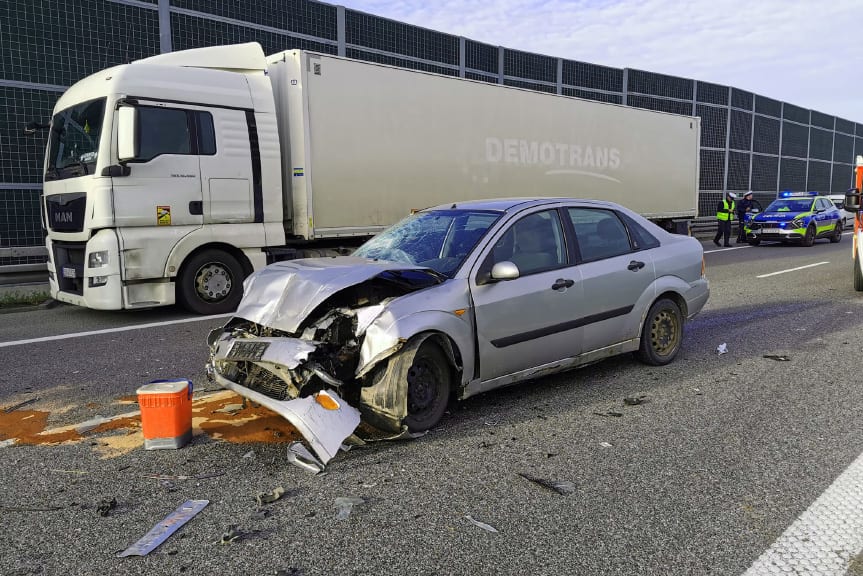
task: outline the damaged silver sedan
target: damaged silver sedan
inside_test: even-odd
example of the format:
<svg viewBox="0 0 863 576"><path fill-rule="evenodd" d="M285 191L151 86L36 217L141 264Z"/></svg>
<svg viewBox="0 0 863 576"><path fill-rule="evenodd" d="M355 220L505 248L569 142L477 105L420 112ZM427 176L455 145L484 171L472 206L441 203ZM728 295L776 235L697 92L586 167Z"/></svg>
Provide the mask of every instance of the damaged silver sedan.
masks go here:
<svg viewBox="0 0 863 576"><path fill-rule="evenodd" d="M351 256L295 260L273 264L249 277L236 316L211 336L210 374L218 383L270 408L294 422L319 452L331 454L362 420L377 428L395 433L425 431L440 421L452 396L461 399L502 386L591 363L618 354L633 352L647 364L662 365L673 360L681 346L684 321L701 311L709 296L700 243L691 237L670 234L630 210L609 202L560 199L516 199L459 203L419 211L370 240ZM338 434L310 412L298 418L292 401L304 398L322 412L343 413ZM340 438L326 441L327 429Z"/></svg>

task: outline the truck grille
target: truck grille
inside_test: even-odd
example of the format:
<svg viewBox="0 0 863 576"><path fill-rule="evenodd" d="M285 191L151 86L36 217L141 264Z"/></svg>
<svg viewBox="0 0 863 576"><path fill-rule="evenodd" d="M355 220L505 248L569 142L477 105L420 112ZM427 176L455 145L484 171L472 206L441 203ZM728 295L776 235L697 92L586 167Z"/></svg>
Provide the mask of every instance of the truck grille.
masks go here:
<svg viewBox="0 0 863 576"><path fill-rule="evenodd" d="M47 224L51 230L61 232L80 232L83 230L86 202L86 193L70 193L68 194L59 194L47 196L45 200L46 204L48 221Z"/></svg>
<svg viewBox="0 0 863 576"><path fill-rule="evenodd" d="M84 281L86 243L60 242L56 240L53 244L53 261L55 268L55 273L60 291L83 295Z"/></svg>

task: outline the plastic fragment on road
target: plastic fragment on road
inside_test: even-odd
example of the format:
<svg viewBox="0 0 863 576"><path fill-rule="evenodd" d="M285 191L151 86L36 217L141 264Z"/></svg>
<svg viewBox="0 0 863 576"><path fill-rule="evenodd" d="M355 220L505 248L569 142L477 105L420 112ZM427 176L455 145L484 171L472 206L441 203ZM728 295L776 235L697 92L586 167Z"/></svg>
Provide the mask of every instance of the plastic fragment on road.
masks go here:
<svg viewBox="0 0 863 576"><path fill-rule="evenodd" d="M716 350L719 355L720 355L724 354L728 352L727 345L726 343L723 343L718 346Z"/></svg>
<svg viewBox="0 0 863 576"><path fill-rule="evenodd" d="M607 442L600 442L600 446L604 447L605 448L611 448L612 446L612 444Z"/></svg>
<svg viewBox="0 0 863 576"><path fill-rule="evenodd" d="M294 441L289 444L287 450L287 456L290 463L315 475L322 472L326 466L319 460L299 441Z"/></svg>
<svg viewBox="0 0 863 576"><path fill-rule="evenodd" d="M243 533L239 530L237 525L229 525L226 530L221 536L219 543L223 545L231 543L239 539L243 536Z"/></svg>
<svg viewBox="0 0 863 576"><path fill-rule="evenodd" d="M625 397L623 400L624 404L628 406L634 406L643 404L648 401L646 395L639 395L641 396Z"/></svg>
<svg viewBox="0 0 863 576"><path fill-rule="evenodd" d="M138 556L144 556L164 542L170 536L201 511L209 504L209 500L188 500L167 516L134 544L125 550L117 554L117 557Z"/></svg>
<svg viewBox="0 0 863 576"><path fill-rule="evenodd" d="M256 503L259 508L266 504L272 503L278 500L285 494L285 489L280 486L267 493L258 493L255 497Z"/></svg>
<svg viewBox="0 0 863 576"><path fill-rule="evenodd" d="M604 412L594 412L593 414L598 416L607 417L622 417L623 413L615 411L608 411Z"/></svg>
<svg viewBox="0 0 863 576"><path fill-rule="evenodd" d="M10 413L20 408L35 402L39 400L38 396L30 399L18 403L8 407L3 410L4 413Z"/></svg>
<svg viewBox="0 0 863 576"><path fill-rule="evenodd" d="M343 520L349 518L354 506L363 504L367 501L360 497L337 497L335 500L335 506L337 511L336 518L338 520Z"/></svg>
<svg viewBox="0 0 863 576"><path fill-rule="evenodd" d="M479 521L468 515L463 516L471 523L476 526L486 531L493 533L498 533L498 530L492 526L486 523Z"/></svg>
<svg viewBox="0 0 863 576"><path fill-rule="evenodd" d="M518 473L518 475L535 484L564 496L568 495L574 492L576 488L574 482L566 481L550 480L533 476L525 473Z"/></svg>
<svg viewBox="0 0 863 576"><path fill-rule="evenodd" d="M790 357L786 355L777 355L767 354L762 357L766 359L771 359L777 361L790 361Z"/></svg>

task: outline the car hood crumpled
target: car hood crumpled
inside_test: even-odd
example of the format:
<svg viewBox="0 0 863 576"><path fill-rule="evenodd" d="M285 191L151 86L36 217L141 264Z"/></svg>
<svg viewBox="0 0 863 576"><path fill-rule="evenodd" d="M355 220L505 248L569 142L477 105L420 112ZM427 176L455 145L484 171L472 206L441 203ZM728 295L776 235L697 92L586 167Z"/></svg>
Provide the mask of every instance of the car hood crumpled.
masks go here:
<svg viewBox="0 0 863 576"><path fill-rule="evenodd" d="M342 290L393 272L413 272L405 283L417 282L414 290L442 282L442 277L432 270L424 267L395 262L344 256L340 257L304 259L275 263L249 276L244 284L244 295L235 315L255 323L294 334L298 330L304 319L326 300Z"/></svg>

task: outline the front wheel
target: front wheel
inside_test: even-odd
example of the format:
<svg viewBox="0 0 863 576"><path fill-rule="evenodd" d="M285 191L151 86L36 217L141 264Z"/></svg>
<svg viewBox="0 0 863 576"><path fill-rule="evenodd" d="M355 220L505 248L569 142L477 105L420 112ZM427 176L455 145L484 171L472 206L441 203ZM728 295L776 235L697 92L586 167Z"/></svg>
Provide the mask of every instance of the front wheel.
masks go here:
<svg viewBox="0 0 863 576"><path fill-rule="evenodd" d="M807 247L811 247L814 243L816 234L815 226L808 226L804 237L802 242L803 246Z"/></svg>
<svg viewBox="0 0 863 576"><path fill-rule="evenodd" d="M749 245L753 246L757 246L760 244L761 240L758 238L753 238L748 240Z"/></svg>
<svg viewBox="0 0 863 576"><path fill-rule="evenodd" d="M683 317L679 306L672 300L664 298L655 302L648 312L643 325L640 346L636 356L644 363L658 366L670 363L676 356L682 343L683 323Z"/></svg>
<svg viewBox="0 0 863 576"><path fill-rule="evenodd" d="M841 241L843 229L842 221L837 221L835 225L834 232L832 236L831 234L830 241L832 243L837 243Z"/></svg>
<svg viewBox="0 0 863 576"><path fill-rule="evenodd" d="M452 367L440 345L430 338L411 340L384 364L373 372L369 385L361 389L361 408L367 421L378 427L396 432L405 424L410 432L422 432L435 426L443 416L449 403L453 380Z"/></svg>
<svg viewBox="0 0 863 576"><path fill-rule="evenodd" d="M235 257L228 253L217 249L209 249L194 255L184 264L177 278L177 299L182 306L191 312L204 315L227 313L236 309L242 297L243 268Z"/></svg>

